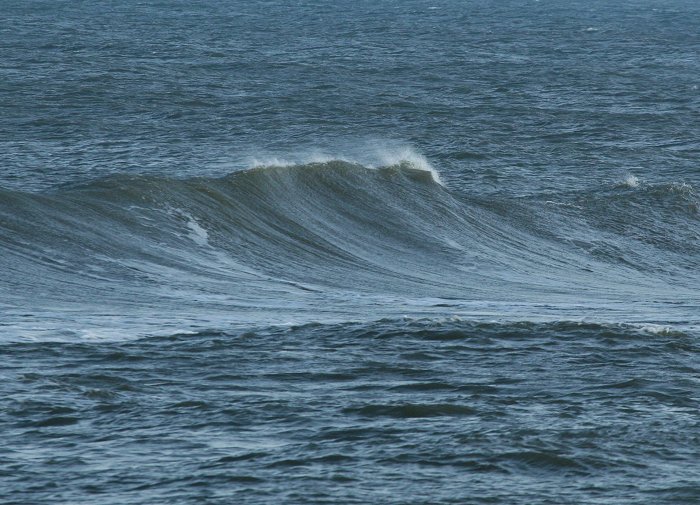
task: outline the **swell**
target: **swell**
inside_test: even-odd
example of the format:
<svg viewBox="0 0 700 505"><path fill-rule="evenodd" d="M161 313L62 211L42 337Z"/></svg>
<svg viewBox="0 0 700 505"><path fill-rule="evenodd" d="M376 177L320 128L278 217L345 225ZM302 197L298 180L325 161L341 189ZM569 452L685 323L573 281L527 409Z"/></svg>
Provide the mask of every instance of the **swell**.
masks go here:
<svg viewBox="0 0 700 505"><path fill-rule="evenodd" d="M381 257L391 255L404 262L423 253L439 256L443 245L436 245L432 222L450 220L454 204L441 198L447 194L428 172L401 165L373 170L340 161L299 166L258 168L217 179L178 180L140 176L117 176L47 194L4 193L2 210L3 248L33 262L71 270L88 258L105 260L114 267L137 261L198 272L224 267L228 274L249 274L252 270L293 277L299 269L308 268L307 281L334 282L326 270L350 267L356 271L410 274L405 264L394 266L382 263ZM130 275L123 268L119 275Z"/></svg>
<svg viewBox="0 0 700 505"><path fill-rule="evenodd" d="M534 235L568 245L584 257L659 278L667 282L689 286L697 280L696 272L700 266L700 196L692 185L685 183L642 184L635 178L630 178L623 183L612 186L580 191L565 191L512 199L491 199L480 203L520 227L526 227Z"/></svg>
<svg viewBox="0 0 700 505"><path fill-rule="evenodd" d="M614 300L660 300L670 304L682 296L692 298L697 277L697 229L697 198L690 187L686 192L622 188L600 195L561 195L554 205L548 200L484 200L454 193L437 182L431 173L407 162L376 169L340 161L301 165L260 167L219 178L176 179L121 175L38 194L9 191L0 192L0 264L6 303L16 306L43 299L53 304L94 302L149 308L167 318L184 305L201 315L202 310L294 311L300 300L307 300L309 310L333 312L339 319L363 305L406 305L408 299L511 302L548 304ZM630 230L639 222L653 231L650 237L637 237ZM634 213L645 210L645 221ZM669 239L658 238L661 229ZM451 306L431 301L432 306Z"/></svg>

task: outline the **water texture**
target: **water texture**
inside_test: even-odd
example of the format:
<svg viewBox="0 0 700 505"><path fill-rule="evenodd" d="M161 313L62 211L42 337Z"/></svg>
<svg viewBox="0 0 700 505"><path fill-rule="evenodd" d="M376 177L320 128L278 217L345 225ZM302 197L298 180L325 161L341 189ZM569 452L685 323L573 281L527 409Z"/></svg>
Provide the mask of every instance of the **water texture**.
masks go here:
<svg viewBox="0 0 700 505"><path fill-rule="evenodd" d="M10 503L305 503L694 504L700 502L700 122L700 8L695 2L638 0L618 2L379 0L374 2L1 2L0 27L0 380L0 501Z"/></svg>

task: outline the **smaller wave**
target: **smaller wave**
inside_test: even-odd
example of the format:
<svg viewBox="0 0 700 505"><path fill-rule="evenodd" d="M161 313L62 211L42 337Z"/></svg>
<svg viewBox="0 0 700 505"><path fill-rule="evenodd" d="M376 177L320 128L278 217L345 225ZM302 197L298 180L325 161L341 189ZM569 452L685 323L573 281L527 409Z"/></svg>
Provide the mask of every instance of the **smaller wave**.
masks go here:
<svg viewBox="0 0 700 505"><path fill-rule="evenodd" d="M626 187L631 188L638 188L640 184L640 179L636 176L632 174L628 174L623 180L621 184Z"/></svg>
<svg viewBox="0 0 700 505"><path fill-rule="evenodd" d="M528 208L535 211L534 225L541 234L554 233L557 239L575 245L596 258L612 264L624 265L647 273L670 274L664 280L689 285L693 282L685 279L695 278L700 258L700 195L692 185L683 181L662 183L645 181L630 173L613 185L593 190L548 196L546 200L536 199Z"/></svg>
<svg viewBox="0 0 700 505"><path fill-rule="evenodd" d="M362 417L389 417L401 419L441 417L456 417L477 415L477 410L467 405L457 404L435 403L400 403L398 404L374 404L355 407L350 407L345 409L345 413L352 414Z"/></svg>
<svg viewBox="0 0 700 505"><path fill-rule="evenodd" d="M660 337L676 339L688 339L699 330L694 326L661 324L648 322L633 323L569 320L533 321L524 320L484 321L476 319L453 317L432 317L416 318L404 317L400 318L386 318L374 321L362 322L321 323L317 322L298 325L278 325L250 330L218 330L210 329L187 333L180 333L165 337L150 337L173 339L219 338L225 336L237 336L254 337L265 335L293 336L298 335L317 337L328 334L342 334L352 340L366 339L389 340L397 339L401 340L410 339L433 341L477 341L483 343L490 339L502 341L528 340L554 335L563 338L577 339L590 338L609 341Z"/></svg>

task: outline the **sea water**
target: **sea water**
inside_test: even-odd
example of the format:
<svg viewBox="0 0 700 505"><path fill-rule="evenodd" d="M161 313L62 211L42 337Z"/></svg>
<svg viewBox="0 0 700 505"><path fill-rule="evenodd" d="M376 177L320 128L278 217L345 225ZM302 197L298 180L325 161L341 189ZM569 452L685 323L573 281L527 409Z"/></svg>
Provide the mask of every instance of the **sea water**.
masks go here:
<svg viewBox="0 0 700 505"><path fill-rule="evenodd" d="M430 503L564 504L635 503L697 504L700 491L700 4L689 0L567 1L253 1L165 2L1 2L0 28L0 502L21 504Z"/></svg>

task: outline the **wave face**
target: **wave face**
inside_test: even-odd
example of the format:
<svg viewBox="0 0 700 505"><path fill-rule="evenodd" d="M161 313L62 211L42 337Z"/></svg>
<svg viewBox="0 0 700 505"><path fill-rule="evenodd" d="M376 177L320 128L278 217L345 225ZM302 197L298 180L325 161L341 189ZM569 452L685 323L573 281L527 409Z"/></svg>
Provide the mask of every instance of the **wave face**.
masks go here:
<svg viewBox="0 0 700 505"><path fill-rule="evenodd" d="M413 314L453 314L532 319L538 315L556 319L593 317L603 311L606 320L615 321L618 310L629 320L689 319L685 308L698 301L694 287L699 280L698 197L691 186L618 186L596 193L561 194L555 202L547 197L528 198L464 197L440 184L433 173L409 162L373 169L341 160L299 165L258 167L219 178L172 179L160 177L119 175L43 193L3 192L0 208L4 300L17 321L24 311L50 315L44 329L54 331L50 318L87 305L92 307L91 325L107 330L111 319L135 312L133 331L149 334L151 328L179 330L209 325L326 321L397 316L408 310ZM54 322L66 330L65 321Z"/></svg>

